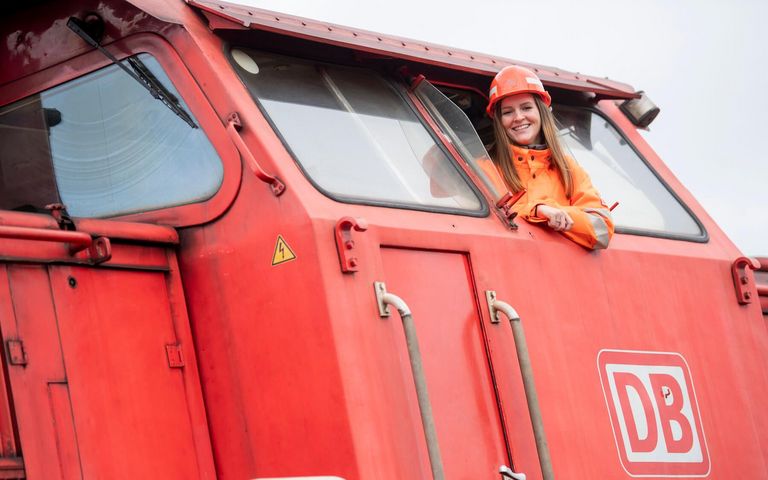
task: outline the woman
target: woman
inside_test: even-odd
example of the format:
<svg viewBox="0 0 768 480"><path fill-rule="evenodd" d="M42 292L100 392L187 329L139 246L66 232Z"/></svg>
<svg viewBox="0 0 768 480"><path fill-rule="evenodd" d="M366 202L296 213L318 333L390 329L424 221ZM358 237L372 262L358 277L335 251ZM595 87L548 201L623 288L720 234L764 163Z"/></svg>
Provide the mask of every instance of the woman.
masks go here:
<svg viewBox="0 0 768 480"><path fill-rule="evenodd" d="M589 176L573 159L566 155L559 139L553 116L550 110L551 98L536 75L528 69L517 66L507 66L498 73L491 84L487 113L493 120L495 143L493 162L481 162L481 167L500 190L515 193L527 190L512 208L520 217L532 223L543 223L580 245L590 249L602 249L607 247L615 229L609 212L591 183Z"/></svg>

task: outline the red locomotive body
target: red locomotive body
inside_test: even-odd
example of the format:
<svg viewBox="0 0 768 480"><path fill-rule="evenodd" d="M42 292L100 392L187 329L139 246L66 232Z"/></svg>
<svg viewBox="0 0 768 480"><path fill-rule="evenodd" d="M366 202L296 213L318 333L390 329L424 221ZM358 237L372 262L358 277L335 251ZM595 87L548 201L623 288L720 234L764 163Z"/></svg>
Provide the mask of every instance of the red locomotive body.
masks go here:
<svg viewBox="0 0 768 480"><path fill-rule="evenodd" d="M551 94L563 138L614 211L617 231L608 250L590 252L555 233L509 216L503 197L475 165L489 139L485 93L495 73L511 61L214 1L84 0L3 6L0 88L0 324L4 350L0 399L0 478L58 479L191 478L488 479L523 473L529 478L768 478L768 336L752 271L759 263L743 256L637 132L654 109L635 114L646 99L628 85L531 64Z"/></svg>

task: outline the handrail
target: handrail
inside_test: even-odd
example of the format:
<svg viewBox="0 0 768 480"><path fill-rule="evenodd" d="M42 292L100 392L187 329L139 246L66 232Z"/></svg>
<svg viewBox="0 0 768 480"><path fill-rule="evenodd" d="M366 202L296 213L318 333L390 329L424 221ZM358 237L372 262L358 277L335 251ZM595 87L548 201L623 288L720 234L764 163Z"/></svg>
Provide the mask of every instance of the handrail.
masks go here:
<svg viewBox="0 0 768 480"><path fill-rule="evenodd" d="M374 282L374 288L379 308L380 317L390 317L388 305L392 305L397 309L402 321L407 345L408 353L426 441L432 474L434 480L444 480L445 476L435 427L434 418L428 394L422 359L419 348L417 335L411 312L407 304L399 297L386 291L384 282Z"/></svg>
<svg viewBox="0 0 768 480"><path fill-rule="evenodd" d="M499 311L508 317L511 326L514 340L530 417L532 424L539 462L544 480L555 480L552 468L550 455L546 438L537 394L526 340L520 317L511 305L497 299L495 292L488 290L486 294L492 323L499 323L498 315Z"/></svg>
<svg viewBox="0 0 768 480"><path fill-rule="evenodd" d="M49 242L64 243L68 244L68 253L72 256L79 252L87 249L89 263L96 265L110 260L112 256L111 243L108 237L101 236L94 238L89 233L74 231L23 227L0 225L0 238L6 238L18 240L25 240Z"/></svg>
<svg viewBox="0 0 768 480"><path fill-rule="evenodd" d="M133 240L143 242L171 244L179 244L179 239L176 230L170 226L114 220L74 217L72 219L77 228L77 232L85 233L94 238L105 236L111 239ZM0 210L0 226L17 227L36 229L44 229L54 231L62 231L56 220L49 214L10 211L6 210Z"/></svg>
<svg viewBox="0 0 768 480"><path fill-rule="evenodd" d="M248 166L257 177L259 179L269 185L274 195L279 197L285 190L285 185L276 177L265 172L251 152L245 143L238 131L242 126L241 120L236 112L232 112L227 119L226 130L228 135L235 145L240 154L243 156Z"/></svg>
<svg viewBox="0 0 768 480"><path fill-rule="evenodd" d="M23 240L44 241L62 243L68 243L70 255L88 248L93 244L93 239L89 234L75 231L53 230L37 228L33 228L9 226L0 226L0 238L6 238Z"/></svg>

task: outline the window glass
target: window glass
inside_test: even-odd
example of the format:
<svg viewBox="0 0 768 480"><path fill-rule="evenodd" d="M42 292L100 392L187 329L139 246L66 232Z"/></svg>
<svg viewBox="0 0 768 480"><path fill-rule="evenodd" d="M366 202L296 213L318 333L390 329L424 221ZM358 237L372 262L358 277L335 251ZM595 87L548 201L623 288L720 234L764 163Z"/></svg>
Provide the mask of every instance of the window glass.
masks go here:
<svg viewBox="0 0 768 480"><path fill-rule="evenodd" d="M414 91L428 110L441 129L448 137L460 153L465 161L474 171L493 195L495 200L499 200L507 192L498 190L493 182L489 179L479 163L484 161L490 164L491 159L476 130L464 111L452 100L426 80L422 80Z"/></svg>
<svg viewBox="0 0 768 480"><path fill-rule="evenodd" d="M554 112L559 124L561 136L573 156L589 173L593 183L609 207L615 202L620 202L612 213L617 228L633 231L692 237L701 237L703 233L697 222L609 122L592 110L554 105Z"/></svg>
<svg viewBox="0 0 768 480"><path fill-rule="evenodd" d="M334 198L365 203L423 207L439 210L481 212L484 206L459 169L436 142L394 85L373 72L305 62L289 58L247 50L235 49L232 54L236 70L259 103L305 172L319 188Z"/></svg>
<svg viewBox="0 0 768 480"><path fill-rule="evenodd" d="M2 153L0 164L0 209L39 210L47 203L62 202L73 217L105 217L151 210L207 200L215 194L223 180L223 166L213 147L200 128L194 128L153 96L138 82L114 64L0 109L0 142ZM153 56L142 54L132 58L146 68L168 91L181 108L192 115Z"/></svg>

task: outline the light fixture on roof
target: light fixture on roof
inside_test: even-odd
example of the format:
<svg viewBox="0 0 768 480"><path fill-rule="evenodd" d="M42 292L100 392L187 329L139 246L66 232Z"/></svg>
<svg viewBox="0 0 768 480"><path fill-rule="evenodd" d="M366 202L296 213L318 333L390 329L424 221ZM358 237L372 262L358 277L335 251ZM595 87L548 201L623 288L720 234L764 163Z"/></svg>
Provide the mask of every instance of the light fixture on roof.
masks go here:
<svg viewBox="0 0 768 480"><path fill-rule="evenodd" d="M633 124L639 127L644 128L648 127L660 112L660 108L655 105L648 97L644 91L638 91L640 98L630 99L625 101L619 106L622 111L630 120Z"/></svg>

